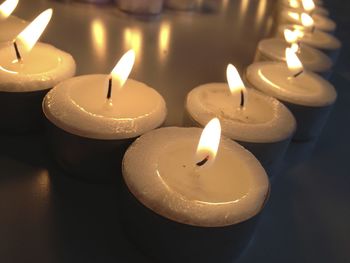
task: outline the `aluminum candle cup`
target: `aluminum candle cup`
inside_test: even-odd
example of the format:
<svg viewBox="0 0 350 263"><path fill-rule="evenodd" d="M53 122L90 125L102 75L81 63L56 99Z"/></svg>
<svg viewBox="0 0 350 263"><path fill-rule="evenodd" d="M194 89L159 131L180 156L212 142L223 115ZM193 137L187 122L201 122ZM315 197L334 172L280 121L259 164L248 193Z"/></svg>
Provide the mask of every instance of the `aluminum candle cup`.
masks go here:
<svg viewBox="0 0 350 263"><path fill-rule="evenodd" d="M26 56L22 62L12 63L16 58L13 46L7 46L0 49L0 121L0 132L7 133L17 133L17 134L35 131L41 129L43 117L41 109L41 103L47 91L60 82L74 75L76 66L74 60L71 55L50 45L42 43L37 43L31 52Z"/></svg>
<svg viewBox="0 0 350 263"><path fill-rule="evenodd" d="M222 137L216 159L209 167L197 167L194 156L202 129L196 128L185 128L169 127L155 130L142 136L132 144L125 154L123 161L123 177L125 185L121 192L121 211L123 228L131 240L142 250L158 262L230 262L239 256L251 238L258 215L263 208L269 194L269 183L265 171L252 154L230 139Z"/></svg>
<svg viewBox="0 0 350 263"><path fill-rule="evenodd" d="M331 59L322 52L306 45L301 45L299 50L297 54L304 67L308 70L317 73L328 79L331 74L332 63ZM285 40L278 38L270 38L268 39L264 39L259 42L256 53L255 60L256 62L263 61L271 61L286 62L285 50L290 46Z"/></svg>
<svg viewBox="0 0 350 263"><path fill-rule="evenodd" d="M284 38L283 34L285 29L293 30L297 29L305 32L305 36L300 39L300 43L308 45L312 47L320 50L330 57L334 63L337 59L341 46L341 42L335 37L325 32L316 29L313 33L305 31L304 27L297 25L289 25L285 24L279 26L277 32L277 37Z"/></svg>
<svg viewBox="0 0 350 263"><path fill-rule="evenodd" d="M11 16L4 20L0 20L0 29L1 27L0 34L0 47L6 45L12 44L12 42L19 33L27 26L27 22L26 21L14 16Z"/></svg>
<svg viewBox="0 0 350 263"><path fill-rule="evenodd" d="M176 10L192 10L196 8L197 2L196 0L165 0L165 6L168 8Z"/></svg>
<svg viewBox="0 0 350 263"><path fill-rule="evenodd" d="M320 133L327 120L329 114L336 99L337 94L334 88L330 83L319 76L311 72L305 71L295 78L285 63L271 62L259 62L251 65L247 68L246 79L249 85L265 93L278 99L286 105L296 118L297 124L297 129L293 139L297 141L308 141L316 138Z"/></svg>
<svg viewBox="0 0 350 263"><path fill-rule="evenodd" d="M233 106L239 104L231 93L228 84L224 83L211 83L196 87L187 95L186 104L186 125L204 127L207 122L214 117L219 118L222 126L222 133L226 136L236 141L254 154L266 170L270 177L277 172L294 132L296 128L296 123L293 116L286 107L277 100L253 89L246 89L246 103L243 109Z"/></svg>
<svg viewBox="0 0 350 263"><path fill-rule="evenodd" d="M163 8L163 4L164 0L115 0L119 9L120 9L127 12L136 14L155 15L161 13L161 12Z"/></svg>
<svg viewBox="0 0 350 263"><path fill-rule="evenodd" d="M53 156L59 165L69 174L91 182L108 182L115 179L115 169L120 169L120 163L126 147L137 137L146 132L162 125L166 116L166 106L164 100L159 93L145 84L131 79L127 80L125 84L121 90L115 90L112 94L111 100L106 100L106 94L108 75L86 75L73 78L63 82L58 85L48 93L43 102L43 111L47 119L47 133Z"/></svg>

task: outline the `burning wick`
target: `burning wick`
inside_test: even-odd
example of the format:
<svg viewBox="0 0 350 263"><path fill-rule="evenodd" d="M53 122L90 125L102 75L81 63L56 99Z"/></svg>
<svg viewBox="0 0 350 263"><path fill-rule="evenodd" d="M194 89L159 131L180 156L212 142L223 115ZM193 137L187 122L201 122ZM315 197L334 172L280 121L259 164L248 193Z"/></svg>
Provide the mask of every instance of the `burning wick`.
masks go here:
<svg viewBox="0 0 350 263"><path fill-rule="evenodd" d="M243 109L245 105L245 86L241 78L237 69L231 64L230 64L227 66L226 73L227 80L231 94L237 96L234 94L240 93L240 109Z"/></svg>
<svg viewBox="0 0 350 263"><path fill-rule="evenodd" d="M107 98L108 100L111 99L112 91L112 78L113 77L109 78L108 87Z"/></svg>
<svg viewBox="0 0 350 263"><path fill-rule="evenodd" d="M16 41L13 42L13 43L16 55L17 60L20 61L22 60L22 58L17 45Z"/></svg>
<svg viewBox="0 0 350 263"><path fill-rule="evenodd" d="M209 155L207 155L203 160L196 163L196 165L200 167L207 163L207 162L209 159Z"/></svg>
<svg viewBox="0 0 350 263"><path fill-rule="evenodd" d="M293 75L294 78L296 78L302 74L303 72L303 70L301 70L301 71Z"/></svg>
<svg viewBox="0 0 350 263"><path fill-rule="evenodd" d="M240 92L241 96L240 107L241 109L244 108L245 100L244 93L242 89Z"/></svg>

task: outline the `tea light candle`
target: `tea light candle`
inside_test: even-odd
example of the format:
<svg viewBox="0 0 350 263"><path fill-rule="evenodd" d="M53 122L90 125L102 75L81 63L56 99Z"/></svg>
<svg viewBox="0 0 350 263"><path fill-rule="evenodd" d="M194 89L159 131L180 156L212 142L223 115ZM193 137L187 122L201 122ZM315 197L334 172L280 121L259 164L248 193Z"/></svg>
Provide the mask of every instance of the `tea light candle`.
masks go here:
<svg viewBox="0 0 350 263"><path fill-rule="evenodd" d="M238 142L252 152L262 164L270 176L277 170L291 139L296 127L296 123L293 116L285 106L275 99L265 95L252 89L246 89L236 69L232 64L227 67L227 78L229 84L223 83L214 83L206 84L196 87L187 95L186 104L186 111L189 118L188 122L192 125L200 126L204 127L207 122L214 117L219 118L222 124L223 134L228 137Z"/></svg>
<svg viewBox="0 0 350 263"><path fill-rule="evenodd" d="M312 14L312 18L314 21L314 25L316 29L328 32L334 32L336 28L336 23L332 20L331 19L321 15L317 14ZM280 23L293 24L303 25L301 19L302 13L296 12L292 10L288 9L284 9L286 10L283 10L279 13L280 17Z"/></svg>
<svg viewBox="0 0 350 263"><path fill-rule="evenodd" d="M281 4L283 4L282 8L285 9L287 8L300 13L304 11L307 11L303 5L303 1L305 3L304 1L292 0L286 0ZM329 11L325 8L321 6L322 4L321 2L317 1L307 1L307 3L306 4L311 8L312 14L317 14L325 16L329 16ZM314 7L311 6L314 5Z"/></svg>
<svg viewBox="0 0 350 263"><path fill-rule="evenodd" d="M296 44L297 52L299 58L306 70L312 71L317 73L326 78L330 77L332 65L332 60L322 52L314 48L310 47L306 45L300 45ZM292 45L292 47L294 43L289 43L282 39L278 38L267 38L269 39L264 39L259 42L256 53L255 61L271 61L286 62L285 50Z"/></svg>
<svg viewBox="0 0 350 263"><path fill-rule="evenodd" d="M150 255L160 262L231 262L232 257L237 257L251 238L256 217L262 209L267 199L269 191L269 182L265 171L252 154L236 143L229 139L225 138L220 139L220 124L218 119L212 119L204 130L197 128L186 128L170 127L158 129L145 134L135 141L127 151L123 160L123 177L125 185L122 190L122 212L124 228L131 239Z"/></svg>
<svg viewBox="0 0 350 263"><path fill-rule="evenodd" d="M128 78L135 59L135 54L131 49L119 61L110 75L87 75L75 77L60 83L49 92L43 101L43 111L48 121L48 132L53 153L55 158L67 172L73 175L80 176L88 180L96 181L108 179L111 165L116 164L115 159L117 155L122 158L124 148L134 139L144 133L160 126L164 122L166 115L166 105L164 100L158 92L145 84Z"/></svg>
<svg viewBox="0 0 350 263"><path fill-rule="evenodd" d="M341 42L334 36L322 31L318 30L306 29L304 27L297 25L289 25L280 25L277 30L278 34L277 35L282 39L285 29L302 31L304 32L303 36L299 40L301 44L306 44L312 47L320 50L325 53L331 58L333 62L336 61L338 55L341 47Z"/></svg>
<svg viewBox="0 0 350 263"><path fill-rule="evenodd" d="M276 62L261 62L252 64L247 68L246 79L251 86L271 96L275 97L285 104L295 116L297 123L297 130L293 140L305 141L310 140L318 136L327 120L327 118L336 99L337 95L333 86L327 81L315 74L304 70L299 59L291 49L286 50L287 64Z"/></svg>
<svg viewBox="0 0 350 263"><path fill-rule="evenodd" d="M139 14L160 14L163 8L163 4L164 0L116 0L116 1L118 8L122 10L130 13Z"/></svg>
<svg viewBox="0 0 350 263"><path fill-rule="evenodd" d="M23 20L11 15L17 6L18 2L18 0L7 0L0 5L0 28L1 26L0 35L0 45L4 45L14 40L16 36L24 29L27 24L27 22Z"/></svg>
<svg viewBox="0 0 350 263"><path fill-rule="evenodd" d="M74 75L76 66L72 56L50 45L42 43L35 44L51 18L52 10L48 9L41 14L18 35L13 45L0 48L0 131L8 133L23 133L40 129L42 120L41 102L48 90L61 81Z"/></svg>

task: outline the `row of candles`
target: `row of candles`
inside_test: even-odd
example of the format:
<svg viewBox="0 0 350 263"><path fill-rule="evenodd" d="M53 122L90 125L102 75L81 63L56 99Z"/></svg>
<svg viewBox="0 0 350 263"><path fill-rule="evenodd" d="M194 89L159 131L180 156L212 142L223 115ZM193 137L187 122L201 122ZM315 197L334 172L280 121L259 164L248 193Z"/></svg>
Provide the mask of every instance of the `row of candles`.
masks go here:
<svg viewBox="0 0 350 263"><path fill-rule="evenodd" d="M246 70L243 82L236 68L231 63L226 67L227 83L211 83L199 86L190 91L186 99L184 125L193 127L161 127L167 116L166 102L156 90L141 82L128 78L135 59L135 52L131 49L123 55L109 75L87 75L74 77L76 66L71 55L52 46L37 41L49 22L53 12L50 8L42 13L13 38L11 29L2 29L3 37L8 33L8 40L0 44L0 132L21 133L40 129L44 117L50 145L55 159L68 173L94 181L108 180L110 164L122 166L123 184L121 190L123 223L130 237L150 254L163 262L186 262L190 260L209 262L226 262L228 258L236 257L249 240L257 217L268 198L270 187L268 175L273 176L293 141L312 141L320 134L337 96L335 88L325 79L331 71L335 56L341 45L333 35L325 32L335 30L335 23L327 17L327 10L315 5L312 0L280 0L281 10L278 15L279 26L276 37L262 40L258 45L255 60ZM17 5L18 0L7 0L0 6L1 28Z"/></svg>

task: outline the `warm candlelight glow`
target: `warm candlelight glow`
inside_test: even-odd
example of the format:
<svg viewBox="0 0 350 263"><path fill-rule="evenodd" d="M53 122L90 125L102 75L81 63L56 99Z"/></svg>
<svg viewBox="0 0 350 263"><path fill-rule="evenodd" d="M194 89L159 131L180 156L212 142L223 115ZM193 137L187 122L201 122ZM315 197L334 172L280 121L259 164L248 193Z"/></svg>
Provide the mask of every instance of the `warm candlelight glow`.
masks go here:
<svg viewBox="0 0 350 263"><path fill-rule="evenodd" d="M305 11L310 12L315 9L315 4L313 0L302 0L302 4Z"/></svg>
<svg viewBox="0 0 350 263"><path fill-rule="evenodd" d="M313 26L314 25L314 21L312 17L308 14L306 13L302 13L301 16L301 21L303 26L309 28Z"/></svg>
<svg viewBox="0 0 350 263"><path fill-rule="evenodd" d="M123 32L123 38L124 46L125 50L133 49L138 56L139 58L142 52L142 44L143 38L141 30L140 30L137 28L133 29L129 28L125 28Z"/></svg>
<svg viewBox="0 0 350 263"><path fill-rule="evenodd" d="M231 64L230 63L227 67L226 74L228 84L232 95L236 96L235 97L239 95L240 97L240 105L242 109L244 106L244 100L245 100L244 96L246 89L244 84L242 80L236 67Z"/></svg>
<svg viewBox="0 0 350 263"><path fill-rule="evenodd" d="M286 48L286 58L288 69L294 74L292 75L296 75L303 71L303 66L301 62L295 52L290 48Z"/></svg>
<svg viewBox="0 0 350 263"><path fill-rule="evenodd" d="M299 14L295 12L290 12L289 10L288 14L291 18L297 21L301 20L300 19L300 15Z"/></svg>
<svg viewBox="0 0 350 263"><path fill-rule="evenodd" d="M114 83L115 81L120 89L121 88L122 88L129 76L134 64L135 60L135 52L132 50L130 50L124 54L118 62L112 71L111 74Z"/></svg>
<svg viewBox="0 0 350 263"><path fill-rule="evenodd" d="M293 8L299 8L300 7L299 2L298 0L289 0L289 6Z"/></svg>
<svg viewBox="0 0 350 263"><path fill-rule="evenodd" d="M196 156L196 160L197 166L200 162L200 166L205 165L206 167L214 162L215 160L219 145L220 141L221 133L221 127L220 122L218 118L214 118L209 122L208 123L203 130L197 147Z"/></svg>
<svg viewBox="0 0 350 263"><path fill-rule="evenodd" d="M107 36L105 27L101 19L95 19L92 21L91 28L91 32L92 42L94 45L94 51L95 49L97 53L100 58L102 59L105 57L106 51Z"/></svg>
<svg viewBox="0 0 350 263"><path fill-rule="evenodd" d="M298 33L297 31L293 31L288 29L285 29L284 32L284 37L287 43L288 42L290 44L295 43L298 39Z"/></svg>
<svg viewBox="0 0 350 263"><path fill-rule="evenodd" d="M43 12L38 16L19 34L16 39L17 45L19 43L21 52L25 51L26 52L30 52L33 47L40 37L48 24L52 16L53 10L51 9L47 9L47 10Z"/></svg>
<svg viewBox="0 0 350 263"><path fill-rule="evenodd" d="M170 41L170 35L171 29L170 31L170 26L169 22L165 21L161 23L160 29L158 42L159 48L159 55L161 59L165 59L168 54L169 47Z"/></svg>
<svg viewBox="0 0 350 263"><path fill-rule="evenodd" d="M290 48L294 51L293 52L297 53L297 51L298 53L300 48L299 44L295 43L292 43Z"/></svg>
<svg viewBox="0 0 350 263"><path fill-rule="evenodd" d="M0 20L4 20L5 19L9 16L10 16L17 6L18 4L18 0L8 0L4 2L0 5Z"/></svg>

